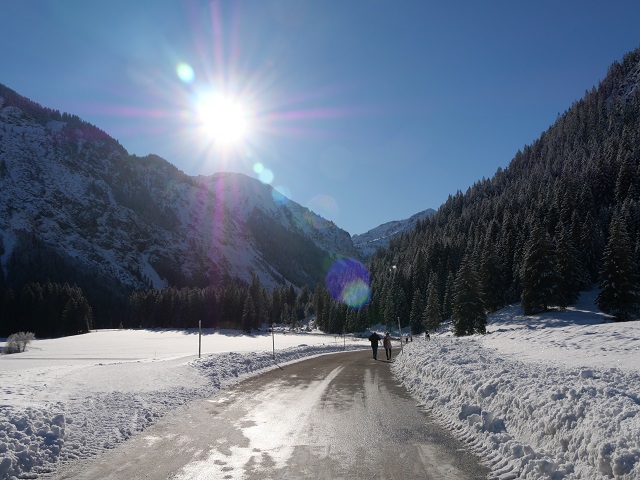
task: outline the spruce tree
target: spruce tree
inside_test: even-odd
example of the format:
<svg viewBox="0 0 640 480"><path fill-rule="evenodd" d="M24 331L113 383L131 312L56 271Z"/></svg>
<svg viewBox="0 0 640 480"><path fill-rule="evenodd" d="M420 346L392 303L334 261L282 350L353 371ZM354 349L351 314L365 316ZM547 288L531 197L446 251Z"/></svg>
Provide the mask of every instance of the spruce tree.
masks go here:
<svg viewBox="0 0 640 480"><path fill-rule="evenodd" d="M453 302L455 282L455 277L452 271L449 271L447 277L444 296L443 300L442 311L442 319L448 319L452 316Z"/></svg>
<svg viewBox="0 0 640 480"><path fill-rule="evenodd" d="M249 294L252 298L255 314L254 312L252 327L257 328L260 324L266 317L265 312L265 307L263 301L263 288L261 284L257 275L253 271L251 277L251 283L249 287Z"/></svg>
<svg viewBox="0 0 640 480"><path fill-rule="evenodd" d="M596 298L596 302L599 308L605 312L613 315L616 320L623 321L628 320L638 313L640 306L640 289L638 283L638 279L633 262L632 245L621 217L618 213L613 218L611 223L609 239L605 249L599 285L602 290Z"/></svg>
<svg viewBox="0 0 640 480"><path fill-rule="evenodd" d="M557 267L560 278L560 282L558 296L558 302L559 306L564 307L574 304L578 299L580 288L584 283L584 276L578 260L577 252L572 242L570 234L561 226L559 226L557 236Z"/></svg>
<svg viewBox="0 0 640 480"><path fill-rule="evenodd" d="M393 288L389 288L386 292L384 307L384 316L385 328L389 331L396 321L397 312L396 301L396 296Z"/></svg>
<svg viewBox="0 0 640 480"><path fill-rule="evenodd" d="M522 284L522 291L521 304L526 316L548 310L549 306L557 304L561 280L560 276L557 270L557 258L555 246L546 230L538 223L534 228L525 250L524 259L521 272Z"/></svg>
<svg viewBox="0 0 640 480"><path fill-rule="evenodd" d="M0 262L0 313L1 311L2 299L3 297L5 280L4 271L2 266L2 262ZM0 234L0 259L4 255L5 251L2 234L1 236Z"/></svg>
<svg viewBox="0 0 640 480"><path fill-rule="evenodd" d="M582 227L582 235L580 241L580 253L581 262L585 269L590 283L597 281L600 268L600 261L602 254L602 237L600 229L589 210L586 215Z"/></svg>
<svg viewBox="0 0 640 480"><path fill-rule="evenodd" d="M438 292L437 283L435 280L435 274L433 274L427 290L427 301L423 316L424 327L430 332L438 331L441 323L442 317Z"/></svg>
<svg viewBox="0 0 640 480"><path fill-rule="evenodd" d="M486 315L482 303L478 276L472 266L471 256L467 255L463 260L460 268L457 274L454 287L453 310L452 318L454 330L454 335L459 336L470 335L474 333L486 333Z"/></svg>
<svg viewBox="0 0 640 480"><path fill-rule="evenodd" d="M250 293L247 293L244 304L242 315L242 327L245 332L250 333L255 322L256 316L256 311L253 299Z"/></svg>
<svg viewBox="0 0 640 480"><path fill-rule="evenodd" d="M422 294L419 290L415 290L413 297L410 318L411 331L415 335L423 332L424 328L422 318L423 313L424 309L424 302Z"/></svg>
<svg viewBox="0 0 640 480"><path fill-rule="evenodd" d="M491 234L491 230L488 230L480 260L480 278L483 304L487 311L493 312L504 306L504 290L502 270L502 263L498 254Z"/></svg>

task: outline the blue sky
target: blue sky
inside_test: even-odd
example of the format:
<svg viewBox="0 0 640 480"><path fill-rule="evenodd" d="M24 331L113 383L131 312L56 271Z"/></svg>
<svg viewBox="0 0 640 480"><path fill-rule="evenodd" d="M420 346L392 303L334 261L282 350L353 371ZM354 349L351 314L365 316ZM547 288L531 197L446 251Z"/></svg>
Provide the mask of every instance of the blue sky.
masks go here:
<svg viewBox="0 0 640 480"><path fill-rule="evenodd" d="M227 1L165 0L95 2L82 0L0 0L2 28L0 82L41 105L77 115L115 137L129 152L141 156L155 152L191 176L232 170L264 179L292 199L331 220L353 235L389 221L406 218L427 208L437 209L448 197L507 166L517 151L537 139L570 105L605 77L609 65L640 45L639 2L552 1L266 0ZM223 93L243 105L250 118L248 134L236 144L221 149L202 127L199 104L205 92Z"/></svg>

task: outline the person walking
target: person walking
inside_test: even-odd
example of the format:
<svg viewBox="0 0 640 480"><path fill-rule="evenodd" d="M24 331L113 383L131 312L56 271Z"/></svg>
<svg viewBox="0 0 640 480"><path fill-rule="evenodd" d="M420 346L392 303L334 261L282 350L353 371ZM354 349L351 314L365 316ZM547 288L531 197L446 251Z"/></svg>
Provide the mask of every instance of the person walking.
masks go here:
<svg viewBox="0 0 640 480"><path fill-rule="evenodd" d="M374 360L377 360L377 353L379 342L382 338L376 332L372 332L370 336L368 338L371 343L372 350L373 352L373 356Z"/></svg>
<svg viewBox="0 0 640 480"><path fill-rule="evenodd" d="M385 351L387 360L389 361L391 360L392 352L392 347L391 338L389 332L386 332L385 336L383 340L383 344Z"/></svg>

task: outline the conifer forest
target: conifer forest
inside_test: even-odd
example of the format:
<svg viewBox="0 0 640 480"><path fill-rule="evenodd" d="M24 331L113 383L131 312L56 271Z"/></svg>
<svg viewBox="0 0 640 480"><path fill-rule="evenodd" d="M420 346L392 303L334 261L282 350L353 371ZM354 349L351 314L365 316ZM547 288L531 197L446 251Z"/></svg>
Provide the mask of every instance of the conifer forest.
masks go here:
<svg viewBox="0 0 640 480"><path fill-rule="evenodd" d="M266 291L255 276L251 284L228 280L211 287L172 286L162 290L116 292L111 287L97 303L113 308L108 321L95 322L91 310L98 308L84 297L82 284L71 286L58 278L56 284L21 273L19 282L11 271L0 278L2 318L13 317L12 325L3 324L0 337L18 330L32 330L39 336L78 333L95 327L194 328L200 319L204 327L241 329L247 332L269 322L295 325L314 315L316 327L331 333L362 332L372 325L409 327L414 334L437 329L450 318L455 335L484 334L488 314L509 304L520 303L526 316L573 305L581 291L598 287L597 306L620 322L637 318L640 302L640 78L640 48L611 65L605 78L562 114L532 145L524 146L504 169L499 168L493 177L479 180L465 191L453 192L434 215L418 222L416 229L393 238L388 248L380 249L366 263L371 278L368 302L356 309L334 299L325 284L288 286ZM46 308L56 320L44 326L37 319ZM96 299L95 286L90 297Z"/></svg>

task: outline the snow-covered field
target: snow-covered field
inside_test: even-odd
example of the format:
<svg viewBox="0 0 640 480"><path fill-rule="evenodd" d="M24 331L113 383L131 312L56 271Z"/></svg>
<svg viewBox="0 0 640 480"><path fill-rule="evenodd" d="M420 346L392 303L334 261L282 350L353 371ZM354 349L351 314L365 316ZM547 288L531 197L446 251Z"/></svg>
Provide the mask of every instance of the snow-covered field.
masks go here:
<svg viewBox="0 0 640 480"><path fill-rule="evenodd" d="M154 330L101 330L87 334L57 339L33 341L24 353L0 356L0 479L25 478L38 478L54 471L63 462L91 456L113 447L154 422L165 413L194 399L207 397L242 379L292 361L319 354L368 347L367 341L317 334L260 334L248 336L231 332L223 333L206 332L202 337L202 358L198 359L198 331Z"/></svg>
<svg viewBox="0 0 640 480"><path fill-rule="evenodd" d="M446 334L432 336L431 341L413 342L391 367L413 394L449 429L456 433L492 469L492 478L570 479L640 479L640 322L612 323L594 307L594 291L582 295L578 305L563 312L552 312L533 317L524 317L519 306L510 306L489 318L488 335L459 338Z"/></svg>
<svg viewBox="0 0 640 480"><path fill-rule="evenodd" d="M612 323L593 306L593 293L584 294L576 307L533 317L523 317L518 306L509 307L490 317L487 335L456 339L448 333L433 335L430 341L415 339L392 364L393 371L436 418L468 444L491 469L491 478L572 479L640 479L640 322ZM92 456L123 441L168 411L194 399L209 396L241 379L274 367L271 336L210 333L202 337L202 359L197 359L198 336L190 331L94 331L88 335L51 340L35 340L25 353L0 356L0 478L33 478L54 471L61 462ZM344 350L343 339L335 336L275 334L276 361L281 364L317 354ZM368 348L368 341L347 340L346 349Z"/></svg>

